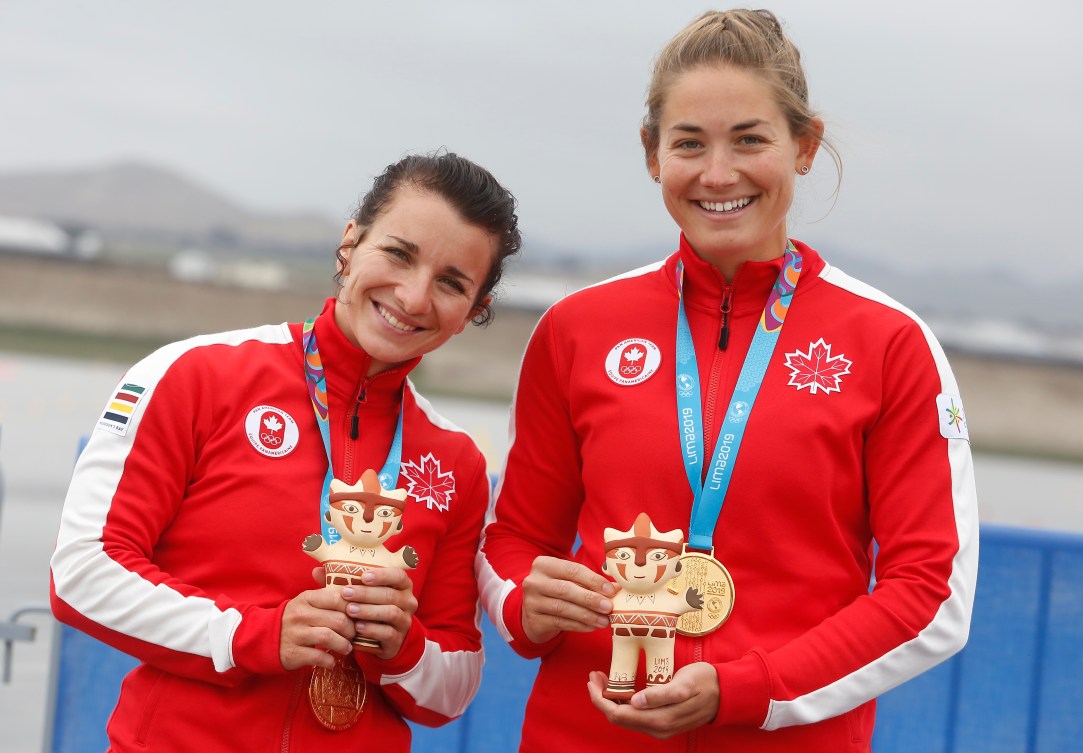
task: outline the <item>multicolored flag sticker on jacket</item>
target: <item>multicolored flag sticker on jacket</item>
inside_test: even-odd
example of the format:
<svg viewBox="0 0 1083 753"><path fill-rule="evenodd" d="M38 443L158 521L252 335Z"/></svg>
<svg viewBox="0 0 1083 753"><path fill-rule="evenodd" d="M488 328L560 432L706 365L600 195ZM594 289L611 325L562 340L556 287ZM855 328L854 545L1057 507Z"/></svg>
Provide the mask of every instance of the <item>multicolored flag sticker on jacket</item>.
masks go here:
<svg viewBox="0 0 1083 753"><path fill-rule="evenodd" d="M966 418L961 398L956 395L941 393L936 399L938 414L939 414L941 435L947 439L963 439L969 441L969 436Z"/></svg>
<svg viewBox="0 0 1083 753"><path fill-rule="evenodd" d="M97 427L124 437L126 433L132 416L139 402L145 394L146 388L132 383L124 383L119 387L117 392L107 405L97 424Z"/></svg>

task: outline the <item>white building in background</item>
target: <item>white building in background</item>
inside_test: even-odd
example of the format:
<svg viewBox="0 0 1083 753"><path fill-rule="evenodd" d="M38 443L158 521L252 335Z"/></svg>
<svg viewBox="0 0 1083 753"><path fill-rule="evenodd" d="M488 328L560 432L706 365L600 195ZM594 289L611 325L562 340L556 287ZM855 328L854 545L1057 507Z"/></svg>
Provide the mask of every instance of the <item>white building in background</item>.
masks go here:
<svg viewBox="0 0 1083 753"><path fill-rule="evenodd" d="M54 222L33 218L22 217L0 216L0 253L14 253L84 260L92 260L100 257L104 246L103 238L99 232L90 228L66 228Z"/></svg>
<svg viewBox="0 0 1083 753"><path fill-rule="evenodd" d="M198 249L190 248L173 255L166 266L171 278L187 282L216 284L256 290L283 290L289 285L289 270L283 265L274 261L246 259L220 261L208 252Z"/></svg>

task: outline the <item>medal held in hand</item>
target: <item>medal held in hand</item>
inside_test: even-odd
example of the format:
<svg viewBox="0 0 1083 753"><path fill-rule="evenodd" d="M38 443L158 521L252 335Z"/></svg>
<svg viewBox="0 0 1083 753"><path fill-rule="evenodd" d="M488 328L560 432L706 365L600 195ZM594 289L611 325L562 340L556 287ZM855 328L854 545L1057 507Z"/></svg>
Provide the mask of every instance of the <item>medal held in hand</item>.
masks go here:
<svg viewBox="0 0 1083 753"><path fill-rule="evenodd" d="M697 589L703 596L702 609L682 614L677 623L677 633L688 636L701 636L711 633L723 624L731 614L735 599L733 581L728 571L713 555L695 551L689 552L686 547L680 556L681 572L667 585L667 591L675 595L683 592L688 588Z"/></svg>
<svg viewBox="0 0 1083 753"><path fill-rule="evenodd" d="M674 673L674 648L678 618L703 606L702 594L693 586L675 586L672 579L684 570L680 556L685 538L679 529L663 533L657 530L646 513L640 513L629 531L607 528L604 532L605 561L601 569L616 581L621 588L612 598L613 608L610 618L613 641L611 669L603 697L620 702L628 701L635 694L635 683L640 651L646 655L647 687L669 683Z"/></svg>
<svg viewBox="0 0 1083 753"><path fill-rule="evenodd" d="M325 727L334 731L341 731L350 728L357 720L363 711L367 695L367 681L351 655L335 657L335 665L329 669L315 667L310 681L308 694L310 705L318 721Z"/></svg>

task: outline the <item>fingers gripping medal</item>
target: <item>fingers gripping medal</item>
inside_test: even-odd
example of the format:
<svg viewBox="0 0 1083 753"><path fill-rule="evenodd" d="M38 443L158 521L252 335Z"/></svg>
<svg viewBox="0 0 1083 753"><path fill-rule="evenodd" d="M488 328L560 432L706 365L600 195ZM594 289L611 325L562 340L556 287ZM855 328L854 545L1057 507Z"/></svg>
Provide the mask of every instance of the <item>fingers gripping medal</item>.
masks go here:
<svg viewBox="0 0 1083 753"><path fill-rule="evenodd" d="M646 655L647 687L669 683L674 673L674 648L678 619L682 614L693 613L703 605L702 593L693 586L676 587L674 579L684 569L680 557L684 538L680 529L662 533L656 529L646 513L640 513L629 531L607 528L604 532L605 560L601 569L616 581L620 588L612 598L613 606L610 618L613 641L611 669L603 697L621 702L628 701L636 691L635 682L640 652Z"/></svg>
<svg viewBox="0 0 1083 753"><path fill-rule="evenodd" d="M368 570L382 567L415 568L418 562L416 551L409 545L394 553L384 547L384 542L403 528L401 519L407 494L405 489L384 490L375 471L370 469L363 472L360 484L350 485L336 478L330 482L330 504L325 521L337 530L342 537L330 544L319 534L310 534L303 542L303 550L324 565L326 576L325 587L363 586L362 575ZM365 679L352 656L336 657L336 666L329 670L316 669L310 682L309 693L310 704L319 721L330 729L341 730L350 727L362 713L367 690ZM380 642L357 635L353 640L355 653L378 653L381 649Z"/></svg>

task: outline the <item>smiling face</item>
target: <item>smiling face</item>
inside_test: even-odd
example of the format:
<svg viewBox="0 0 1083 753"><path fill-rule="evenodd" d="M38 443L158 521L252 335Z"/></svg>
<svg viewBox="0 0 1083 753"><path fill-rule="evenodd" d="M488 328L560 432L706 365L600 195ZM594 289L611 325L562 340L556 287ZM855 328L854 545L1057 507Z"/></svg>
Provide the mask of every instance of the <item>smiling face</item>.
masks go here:
<svg viewBox="0 0 1083 753"><path fill-rule="evenodd" d="M341 254L345 262L335 315L336 323L348 339L371 355L370 375L430 352L464 329L478 311L480 287L484 282L495 259L496 240L484 229L466 222L445 199L407 185L400 187L384 212L365 231L352 220L343 233Z"/></svg>
<svg viewBox="0 0 1083 753"><path fill-rule="evenodd" d="M787 242L785 218L792 202L795 176L802 166L812 165L823 124L815 120L810 129L814 136L794 137L767 81L757 74L731 66L696 67L679 75L669 88L659 120L659 144L647 160L653 175L659 175L664 203L697 255L716 266L729 281L742 261L767 260L783 255Z"/></svg>

